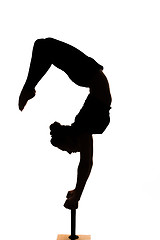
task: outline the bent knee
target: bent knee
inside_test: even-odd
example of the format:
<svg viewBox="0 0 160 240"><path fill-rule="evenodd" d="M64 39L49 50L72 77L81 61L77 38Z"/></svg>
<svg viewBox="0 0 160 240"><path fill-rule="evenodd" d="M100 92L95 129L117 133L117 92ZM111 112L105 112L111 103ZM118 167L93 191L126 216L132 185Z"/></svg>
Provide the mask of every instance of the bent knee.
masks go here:
<svg viewBox="0 0 160 240"><path fill-rule="evenodd" d="M38 52L36 53L41 53L45 46L44 43L44 39L38 39L34 42L34 46L33 46L35 53Z"/></svg>
<svg viewBox="0 0 160 240"><path fill-rule="evenodd" d="M41 38L42 39L37 39L34 44L35 45L39 45L43 44L45 39Z"/></svg>
<svg viewBox="0 0 160 240"><path fill-rule="evenodd" d="M47 46L52 42L52 40L51 42L52 38L39 38L41 39L37 39L34 44L34 46L38 47L42 47Z"/></svg>
<svg viewBox="0 0 160 240"><path fill-rule="evenodd" d="M43 55L43 57L48 59L51 55L52 43L51 38L44 38L46 39L40 38L42 39L37 39L34 44L34 48L36 52L40 55Z"/></svg>

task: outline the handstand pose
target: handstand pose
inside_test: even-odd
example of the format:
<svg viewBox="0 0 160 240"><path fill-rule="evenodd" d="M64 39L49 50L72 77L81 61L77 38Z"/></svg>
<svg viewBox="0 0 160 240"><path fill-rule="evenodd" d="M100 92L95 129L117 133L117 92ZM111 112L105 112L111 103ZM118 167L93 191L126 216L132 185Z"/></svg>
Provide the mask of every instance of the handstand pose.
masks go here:
<svg viewBox="0 0 160 240"><path fill-rule="evenodd" d="M69 153L76 152L80 152L80 162L78 168L77 181L75 189L68 192L66 201L64 206L69 209L76 209L84 188L92 167L93 161L92 162L93 150L93 143L92 134L102 134L110 122L109 112L111 103L111 95L108 81L103 72L103 67L94 60L72 46L52 38L47 38L45 39L40 39L36 40L33 49L29 72L28 76L20 95L19 100L19 109L22 111L28 100L35 96L35 87L48 70L52 64L65 72L73 82L80 86L89 88L90 92L82 108L76 117L74 123L69 126L64 126L57 122L55 122L50 126L51 140L52 145L57 147L62 150L66 151Z"/></svg>

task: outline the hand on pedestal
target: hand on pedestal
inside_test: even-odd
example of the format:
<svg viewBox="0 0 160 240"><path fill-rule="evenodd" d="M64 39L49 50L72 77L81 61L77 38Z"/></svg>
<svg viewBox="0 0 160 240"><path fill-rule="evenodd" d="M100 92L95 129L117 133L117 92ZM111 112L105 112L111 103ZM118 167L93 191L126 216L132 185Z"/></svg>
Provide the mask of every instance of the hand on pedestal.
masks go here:
<svg viewBox="0 0 160 240"><path fill-rule="evenodd" d="M65 202L64 207L71 210L79 208L78 207L78 201L76 196L76 192L77 191L73 190L68 192L66 197L67 199Z"/></svg>

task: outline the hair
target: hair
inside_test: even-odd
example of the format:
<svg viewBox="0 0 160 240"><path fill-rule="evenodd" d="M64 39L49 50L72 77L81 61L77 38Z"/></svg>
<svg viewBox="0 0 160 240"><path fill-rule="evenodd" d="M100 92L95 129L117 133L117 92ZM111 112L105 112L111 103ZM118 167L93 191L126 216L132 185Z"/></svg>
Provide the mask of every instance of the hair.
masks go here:
<svg viewBox="0 0 160 240"><path fill-rule="evenodd" d="M77 141L76 140L76 133L74 132L72 127L70 126L61 125L61 124L57 122L53 122L55 123L51 124L50 128L52 137L51 143L55 146L57 146L63 144L67 144L67 137L70 137L73 143L73 145L75 145Z"/></svg>

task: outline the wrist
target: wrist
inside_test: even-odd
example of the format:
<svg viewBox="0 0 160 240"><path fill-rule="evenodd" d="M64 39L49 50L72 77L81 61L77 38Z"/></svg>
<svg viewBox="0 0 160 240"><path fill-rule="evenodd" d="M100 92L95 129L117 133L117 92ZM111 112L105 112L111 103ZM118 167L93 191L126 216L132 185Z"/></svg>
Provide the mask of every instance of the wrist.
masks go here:
<svg viewBox="0 0 160 240"><path fill-rule="evenodd" d="M74 197L76 201L79 201L81 197L82 193L83 192L77 189L75 189L75 192Z"/></svg>

